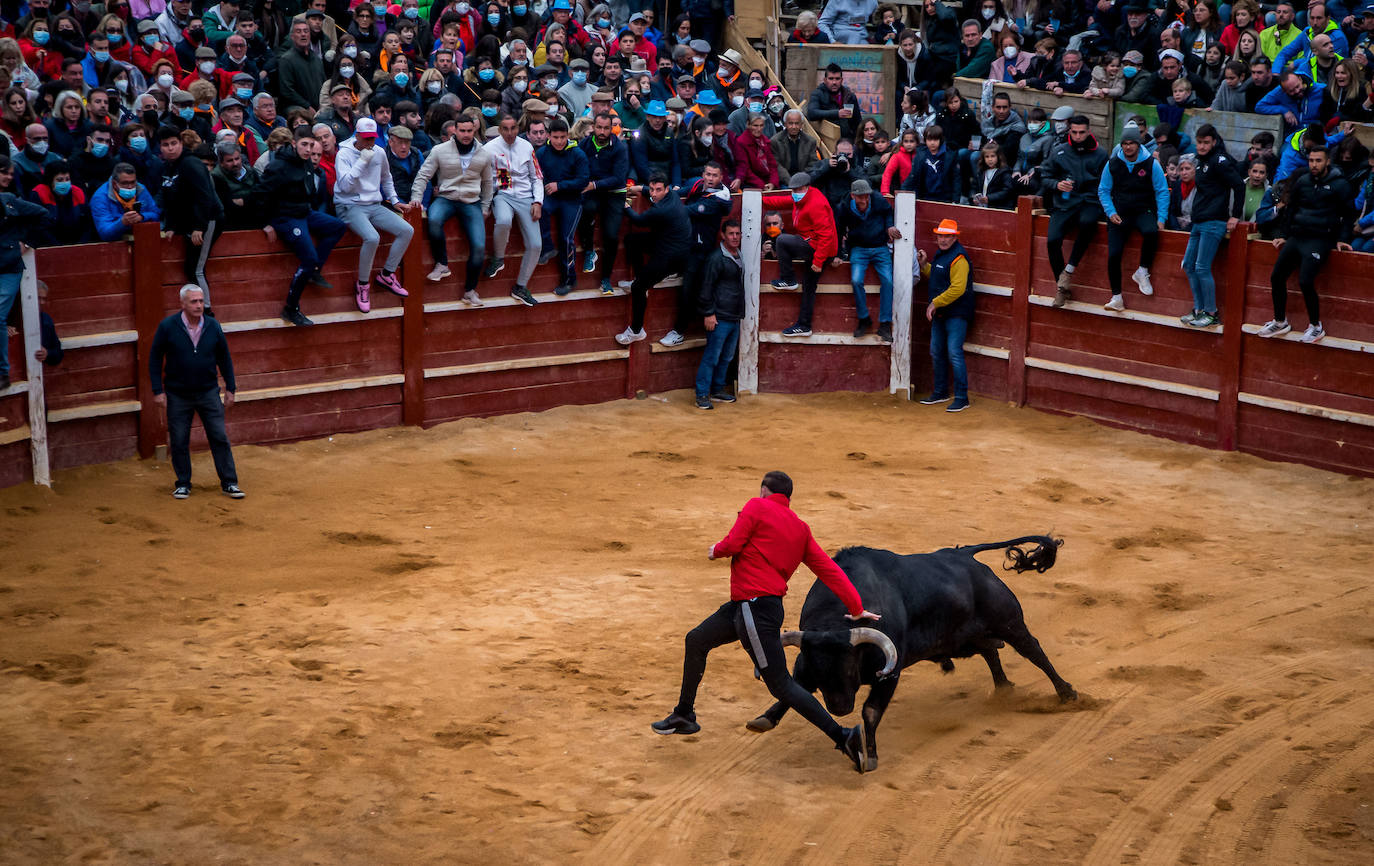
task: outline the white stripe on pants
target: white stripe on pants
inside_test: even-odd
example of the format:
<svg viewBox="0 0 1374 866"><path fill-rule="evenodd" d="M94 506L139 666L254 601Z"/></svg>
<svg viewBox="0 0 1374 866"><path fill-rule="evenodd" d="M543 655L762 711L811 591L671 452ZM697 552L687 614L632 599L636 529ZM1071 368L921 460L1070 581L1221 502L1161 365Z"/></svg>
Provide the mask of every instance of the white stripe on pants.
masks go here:
<svg viewBox="0 0 1374 866"><path fill-rule="evenodd" d="M394 236L383 269L393 272L397 270L414 232L413 227L400 215L388 209L380 203L367 204L336 204L338 215L363 242L359 253L358 282L369 282L376 251L380 242L380 232Z"/></svg>
<svg viewBox="0 0 1374 866"><path fill-rule="evenodd" d="M537 264L542 249L539 222L532 217L531 210L534 201L532 197L517 197L503 191L496 193L493 204L495 219L492 257L504 258L511 228L512 220L518 221L524 244L524 249L517 284L526 287Z"/></svg>

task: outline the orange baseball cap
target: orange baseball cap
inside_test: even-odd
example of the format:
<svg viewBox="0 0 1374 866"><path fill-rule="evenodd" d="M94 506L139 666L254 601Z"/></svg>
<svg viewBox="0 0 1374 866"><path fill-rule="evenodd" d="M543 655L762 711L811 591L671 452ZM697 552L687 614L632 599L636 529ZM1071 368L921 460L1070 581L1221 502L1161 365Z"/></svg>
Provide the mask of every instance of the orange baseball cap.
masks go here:
<svg viewBox="0 0 1374 866"><path fill-rule="evenodd" d="M958 235L959 231L958 226L956 221L951 219L943 219L934 230L934 234L947 235Z"/></svg>

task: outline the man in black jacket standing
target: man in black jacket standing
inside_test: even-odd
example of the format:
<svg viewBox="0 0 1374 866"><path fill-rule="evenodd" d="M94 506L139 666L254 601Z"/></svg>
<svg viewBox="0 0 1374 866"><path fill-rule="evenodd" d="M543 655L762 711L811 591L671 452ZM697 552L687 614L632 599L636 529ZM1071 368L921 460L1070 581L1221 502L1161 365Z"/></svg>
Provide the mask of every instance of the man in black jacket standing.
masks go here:
<svg viewBox="0 0 1374 866"><path fill-rule="evenodd" d="M1279 214L1280 235L1271 242L1280 251L1271 274L1271 283L1274 317L1258 331L1258 336L1268 338L1278 336L1291 330L1286 317L1287 281L1297 271L1310 324L1300 339L1305 343L1316 343L1324 337L1314 279L1326 262L1333 246L1342 251L1351 251L1353 193L1339 168L1330 165L1329 152L1324 144L1310 146L1307 157L1308 171L1295 174L1290 182L1287 196L1275 206Z"/></svg>
<svg viewBox="0 0 1374 866"><path fill-rule="evenodd" d="M740 222L732 218L722 222L719 246L709 254L703 273L699 307L708 336L702 359L698 368L695 387L697 409L710 410L713 402L733 403L737 398L726 390L726 374L738 346L740 323L745 311L742 262L740 251L742 232Z"/></svg>
<svg viewBox="0 0 1374 866"><path fill-rule="evenodd" d="M205 271L213 243L223 228L223 211L210 174L204 163L185 149L177 128L165 125L158 128L157 137L161 156L164 162L159 198L163 229L186 238L185 279L199 286L203 293L207 311L211 302Z"/></svg>
<svg viewBox="0 0 1374 866"><path fill-rule="evenodd" d="M614 337L623 346L647 338L644 325L649 289L668 276L674 274L685 274L692 236L692 226L687 210L678 196L669 186L668 177L656 171L649 177L646 189L651 206L641 214L632 210L627 199L625 215L636 227L647 228L647 232L633 234L626 239L626 258L635 276L631 286L632 316L629 328Z"/></svg>
<svg viewBox="0 0 1374 866"><path fill-rule="evenodd" d="M156 403L166 409L171 461L176 474L175 499L185 499L190 495L192 470L189 447L191 425L194 415L199 415L211 450L222 491L231 498L242 499L245 493L238 487L236 470L225 426L225 409L233 405L236 388L233 367L224 333L216 320L205 315L204 293L197 285L187 284L180 291L181 311L166 318L160 323L154 336L149 361L149 372ZM225 392L221 403L218 375L223 375Z"/></svg>

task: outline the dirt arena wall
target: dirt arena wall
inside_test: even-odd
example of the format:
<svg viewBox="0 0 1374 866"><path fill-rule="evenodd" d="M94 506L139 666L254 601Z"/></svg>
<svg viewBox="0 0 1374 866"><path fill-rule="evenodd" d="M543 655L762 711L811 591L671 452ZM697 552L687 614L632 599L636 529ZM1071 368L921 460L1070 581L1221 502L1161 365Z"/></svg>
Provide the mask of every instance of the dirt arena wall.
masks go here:
<svg viewBox="0 0 1374 866"><path fill-rule="evenodd" d="M1048 220L1025 198L1016 212L920 203L917 208L917 244L930 251L934 224L945 217L957 218L974 264L978 311L967 345L971 389L978 395L1203 445L1360 474L1374 474L1374 272L1365 254L1335 253L1320 284L1327 340L1310 347L1289 337L1262 341L1252 331L1270 316L1268 277L1276 253L1267 242L1227 242L1215 265L1224 326L1200 331L1178 323L1192 299L1180 268L1187 235L1165 232L1154 270L1155 295L1144 298L1127 277L1127 312L1106 312L1105 230L1075 275L1075 298L1062 310L1051 307L1054 285L1044 250ZM335 289L309 288L302 305L316 327L293 329L277 318L295 258L257 232L230 232L217 243L208 273L215 313L229 332L240 393L229 424L235 442L267 444L395 425L430 425L454 419L603 401L690 387L705 339L699 332L673 350L653 342L673 325L676 287L653 290L647 324L652 339L624 349L610 338L629 321L629 296L602 298L589 274L565 299L553 295L554 270L540 267L529 286L541 304L527 309L507 296L519 264L518 232L502 273L478 286L487 306L471 309L459 301L466 245L451 228L448 251L456 278L437 285L423 279L432 264L418 216L417 233L401 270L410 300L377 293L371 314L357 313L350 295L358 240L349 235L324 270ZM38 250L36 271L51 289L49 307L68 354L44 376L48 445L53 470L152 453L165 439L165 420L152 401L145 362L157 321L176 309L183 251L180 240L162 240L154 226L141 226L130 241ZM890 349L873 337L851 337L856 320L847 266L824 271L811 339L783 342L776 333L795 319L799 297L769 288L777 264L761 264L756 347L758 390L771 392L878 391L898 384ZM13 387L0 395L0 487L32 479L23 340L11 340ZM930 376L923 287L917 286L911 312L910 381L915 392L929 387ZM1294 323L1306 323L1296 288L1288 304ZM876 315L878 289L870 272L869 303ZM1130 274L1139 242L1126 251L1124 270ZM622 256L613 280L628 279Z"/></svg>

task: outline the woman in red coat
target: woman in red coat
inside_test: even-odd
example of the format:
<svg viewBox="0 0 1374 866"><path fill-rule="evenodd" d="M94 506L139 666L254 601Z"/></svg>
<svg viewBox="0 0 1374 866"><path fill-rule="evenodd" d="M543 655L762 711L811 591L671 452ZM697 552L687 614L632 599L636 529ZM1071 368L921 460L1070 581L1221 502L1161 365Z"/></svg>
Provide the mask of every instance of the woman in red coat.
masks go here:
<svg viewBox="0 0 1374 866"><path fill-rule="evenodd" d="M734 148L736 167L736 176L744 188L771 190L779 186L777 159L769 140L764 134L765 119L762 113L755 113L750 116L747 128L736 138Z"/></svg>

